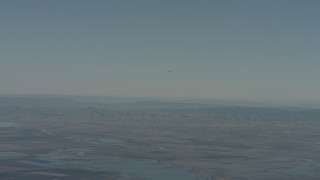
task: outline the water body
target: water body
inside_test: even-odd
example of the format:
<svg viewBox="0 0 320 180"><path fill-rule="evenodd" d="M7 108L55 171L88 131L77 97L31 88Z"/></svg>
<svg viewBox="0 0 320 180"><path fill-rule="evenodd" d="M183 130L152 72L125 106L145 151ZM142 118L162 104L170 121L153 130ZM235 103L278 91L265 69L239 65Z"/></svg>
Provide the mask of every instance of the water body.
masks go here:
<svg viewBox="0 0 320 180"><path fill-rule="evenodd" d="M26 154L14 152L0 152L0 158L12 158L21 157L28 156Z"/></svg>
<svg viewBox="0 0 320 180"><path fill-rule="evenodd" d="M138 177L142 179L159 180L164 180L162 179L171 180L206 180L211 178L205 174L195 173L189 172L185 170L166 167L164 167L154 161L148 160L142 160L107 157L97 158L102 160L89 160L87 159L83 160L79 159L75 160L76 155L65 154L57 153L51 153L49 154L45 154L37 155L34 161L24 160L20 161L20 163L33 165L42 167L51 168L88 168L105 170L110 171L118 171L123 172L124 178L122 179L127 180ZM84 151L80 150L77 154Z"/></svg>
<svg viewBox="0 0 320 180"><path fill-rule="evenodd" d="M0 128L17 128L22 126L19 124L8 122L0 122Z"/></svg>

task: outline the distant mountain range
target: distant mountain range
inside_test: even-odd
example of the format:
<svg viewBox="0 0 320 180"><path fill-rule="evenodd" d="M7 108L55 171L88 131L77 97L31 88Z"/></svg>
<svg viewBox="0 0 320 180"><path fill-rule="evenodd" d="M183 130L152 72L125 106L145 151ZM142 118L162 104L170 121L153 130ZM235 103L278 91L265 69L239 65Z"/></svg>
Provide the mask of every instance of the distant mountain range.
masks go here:
<svg viewBox="0 0 320 180"><path fill-rule="evenodd" d="M121 108L129 109L136 108L205 108L228 107L242 106L247 107L265 107L293 109L303 108L314 109L320 109L320 104L301 104L283 105L264 103L249 102L245 101L202 100L173 100L167 99L145 98L119 97L80 96L54 95L18 95L10 96L0 96L0 106L6 106L29 107L59 107L64 108L68 107L72 108L87 107L91 107L116 108L116 109Z"/></svg>

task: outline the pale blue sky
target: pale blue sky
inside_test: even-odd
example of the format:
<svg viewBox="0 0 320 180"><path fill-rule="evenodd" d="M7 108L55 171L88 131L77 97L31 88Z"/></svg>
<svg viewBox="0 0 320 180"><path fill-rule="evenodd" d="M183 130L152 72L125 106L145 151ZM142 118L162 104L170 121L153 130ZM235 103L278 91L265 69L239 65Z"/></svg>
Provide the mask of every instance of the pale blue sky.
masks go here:
<svg viewBox="0 0 320 180"><path fill-rule="evenodd" d="M218 1L212 0L112 0L2 0L0 4L0 94L60 94L122 96L146 96L169 97L259 100L297 100L320 101L320 69L320 22L320 1L314 0L222 0Z"/></svg>

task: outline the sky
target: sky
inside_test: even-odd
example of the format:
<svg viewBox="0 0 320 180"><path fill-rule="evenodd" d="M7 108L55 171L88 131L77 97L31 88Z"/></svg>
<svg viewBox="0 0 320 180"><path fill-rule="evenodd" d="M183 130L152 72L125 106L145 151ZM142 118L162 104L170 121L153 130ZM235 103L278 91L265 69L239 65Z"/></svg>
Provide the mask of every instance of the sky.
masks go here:
<svg viewBox="0 0 320 180"><path fill-rule="evenodd" d="M320 101L320 53L319 49L320 45L320 0L199 0L38 0L1 0L0 5L0 94L58 94L104 96L194 98L258 100L267 101L279 100L288 101Z"/></svg>

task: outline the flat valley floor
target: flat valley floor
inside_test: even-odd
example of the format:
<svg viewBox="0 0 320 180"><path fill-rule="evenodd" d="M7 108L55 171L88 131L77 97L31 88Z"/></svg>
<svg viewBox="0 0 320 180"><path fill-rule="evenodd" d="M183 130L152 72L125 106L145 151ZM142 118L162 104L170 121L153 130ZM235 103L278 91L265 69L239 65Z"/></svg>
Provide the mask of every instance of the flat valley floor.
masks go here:
<svg viewBox="0 0 320 180"><path fill-rule="evenodd" d="M52 107L0 107L0 179L5 180L39 179L44 180L66 180L105 179L116 180L121 179L136 180L159 179L174 180L227 180L231 179L276 180L293 180L297 179L312 180L320 179L320 110L235 107L213 108L194 108L114 109L95 107L56 108Z"/></svg>

